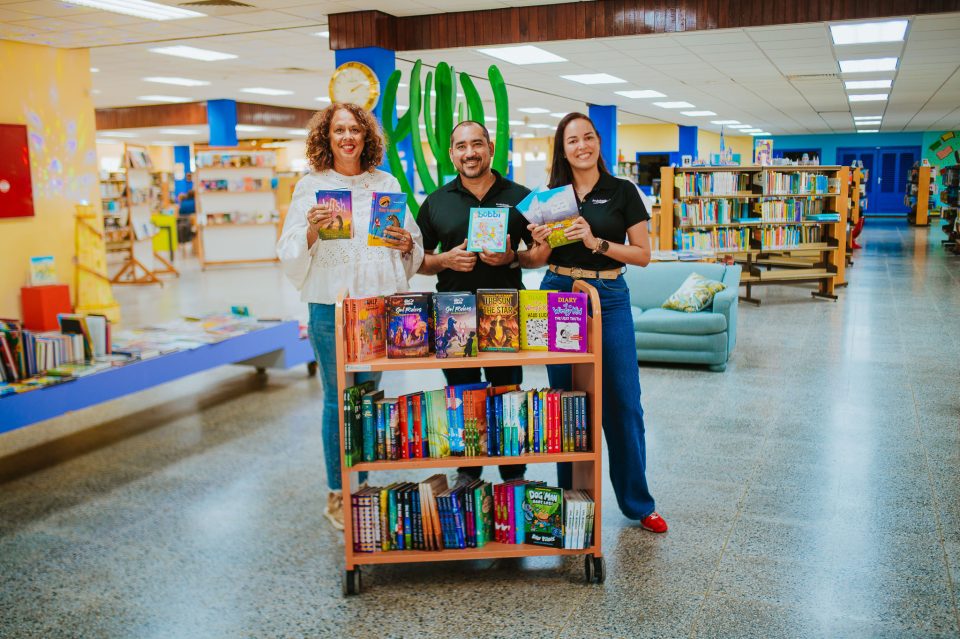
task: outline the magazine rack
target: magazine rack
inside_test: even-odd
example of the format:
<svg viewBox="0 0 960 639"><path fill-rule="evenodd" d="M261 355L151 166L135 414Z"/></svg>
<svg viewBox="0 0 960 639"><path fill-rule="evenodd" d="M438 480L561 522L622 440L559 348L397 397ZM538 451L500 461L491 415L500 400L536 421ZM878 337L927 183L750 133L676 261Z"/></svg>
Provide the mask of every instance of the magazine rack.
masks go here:
<svg viewBox="0 0 960 639"><path fill-rule="evenodd" d="M360 565L462 560L495 559L511 557L584 555L585 581L602 583L607 573L601 545L602 427L601 397L602 383L602 340L599 296L593 287L581 281L575 281L573 290L587 293L593 314L588 320L589 351L585 353L522 351L515 353L482 352L477 357L440 359L433 357L398 359L380 358L359 363L346 363L343 296L336 303L336 347L342 483L345 494L344 501L345 572L343 578L343 595L358 594L361 590ZM545 364L571 364L573 369L573 390L586 391L590 423L591 452L584 452L496 457L485 456L365 462L348 467L344 463L344 389L351 386L354 372L547 365ZM404 550L368 553L354 552L352 531L353 523L350 495L358 489L358 473L407 469L423 469L553 463L573 462L573 489L586 491L595 502L593 546L583 549L561 549L525 544L486 543L483 547L434 551Z"/></svg>

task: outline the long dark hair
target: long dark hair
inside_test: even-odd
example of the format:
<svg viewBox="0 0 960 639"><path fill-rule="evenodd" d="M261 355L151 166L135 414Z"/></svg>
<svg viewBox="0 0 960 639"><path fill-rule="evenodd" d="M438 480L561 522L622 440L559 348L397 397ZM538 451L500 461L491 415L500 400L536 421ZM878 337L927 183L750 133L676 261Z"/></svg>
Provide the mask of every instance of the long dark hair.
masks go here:
<svg viewBox="0 0 960 639"><path fill-rule="evenodd" d="M551 169L548 187L552 189L561 186L573 183L572 169L564 154L564 142L565 130L569 123L577 119L583 119L589 122L598 138L598 142L603 143L593 121L585 114L575 112L568 114L562 118L557 127L555 134ZM598 168L601 174L609 174L601 153L598 157Z"/></svg>

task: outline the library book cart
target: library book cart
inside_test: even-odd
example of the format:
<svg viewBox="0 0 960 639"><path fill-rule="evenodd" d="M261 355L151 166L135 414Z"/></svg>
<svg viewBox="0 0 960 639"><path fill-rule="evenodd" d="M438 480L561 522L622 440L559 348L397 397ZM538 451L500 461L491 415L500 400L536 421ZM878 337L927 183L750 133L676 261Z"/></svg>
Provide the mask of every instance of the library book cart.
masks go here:
<svg viewBox="0 0 960 639"><path fill-rule="evenodd" d="M345 571L342 584L344 595L360 594L361 590L360 566L367 565L509 558L531 556L584 556L584 575L587 583L604 583L606 571L601 542L602 441L601 437L602 339L599 296L593 286L577 280L573 289L587 294L592 314L588 319L588 353L572 353L525 351L514 353L480 352L477 357L440 359L433 356L401 359L380 358L357 363L346 363L343 296L339 297L335 309L337 373L342 483L345 494L344 501ZM586 392L589 417L591 451L497 457L483 456L364 462L349 467L345 466L344 390L352 384L353 373L370 371L437 370L445 368L473 368L497 366L531 366L549 364L572 364L573 389ZM563 549L525 544L507 544L489 541L483 547L432 551L402 550L368 553L353 551L352 506L349 496L358 489L358 473L408 469L412 470L517 464L541 464L559 462L573 462L573 489L586 491L595 502L594 513L593 545L583 549Z"/></svg>

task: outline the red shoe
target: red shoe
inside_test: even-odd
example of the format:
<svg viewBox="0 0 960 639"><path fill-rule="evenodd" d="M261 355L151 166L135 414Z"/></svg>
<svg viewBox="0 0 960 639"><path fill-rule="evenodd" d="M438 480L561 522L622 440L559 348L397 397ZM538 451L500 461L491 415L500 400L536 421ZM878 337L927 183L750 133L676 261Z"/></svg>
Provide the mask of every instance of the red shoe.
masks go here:
<svg viewBox="0 0 960 639"><path fill-rule="evenodd" d="M668 528L667 522L656 512L654 512L642 520L641 520L640 524L643 529L655 533L663 533L667 532Z"/></svg>

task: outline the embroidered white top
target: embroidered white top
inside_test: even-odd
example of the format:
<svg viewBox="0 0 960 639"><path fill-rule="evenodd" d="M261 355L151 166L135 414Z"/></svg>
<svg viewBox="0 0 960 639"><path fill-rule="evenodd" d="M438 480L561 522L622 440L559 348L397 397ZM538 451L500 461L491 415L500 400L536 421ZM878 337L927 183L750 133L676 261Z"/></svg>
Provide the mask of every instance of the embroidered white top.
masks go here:
<svg viewBox="0 0 960 639"><path fill-rule="evenodd" d="M367 239L373 192L401 192L399 182L391 174L378 170L354 176L341 175L332 169L305 175L297 183L277 248L277 253L287 277L300 292L302 301L310 303L334 304L341 289L346 289L352 297L392 294L408 290L409 280L417 271L423 259L423 244L420 230L409 211L404 220L404 228L411 233L414 249L406 256L392 248L367 246ZM311 248L307 246L307 211L316 204L316 191L322 189L349 189L352 193L352 214L354 238L338 240L317 240Z"/></svg>

